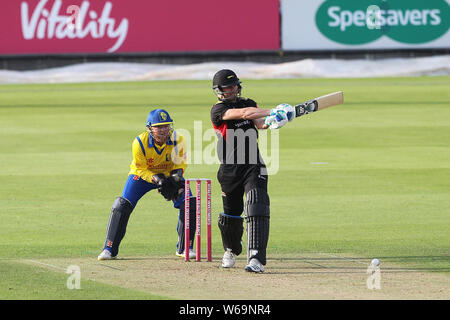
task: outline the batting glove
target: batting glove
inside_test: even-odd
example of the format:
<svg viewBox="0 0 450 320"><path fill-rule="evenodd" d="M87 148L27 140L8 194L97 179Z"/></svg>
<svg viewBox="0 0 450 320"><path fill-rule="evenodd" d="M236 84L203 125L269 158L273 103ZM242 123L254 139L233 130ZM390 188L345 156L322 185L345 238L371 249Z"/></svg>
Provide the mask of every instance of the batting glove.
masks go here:
<svg viewBox="0 0 450 320"><path fill-rule="evenodd" d="M288 120L288 118L285 110L273 108L272 110L271 108L270 116L275 116L277 121L286 120L284 119Z"/></svg>
<svg viewBox="0 0 450 320"><path fill-rule="evenodd" d="M278 118L278 120L276 115L271 115L273 116L267 116L265 119L265 124L269 126L270 129L278 129L282 127L288 122L287 118L284 119Z"/></svg>
<svg viewBox="0 0 450 320"><path fill-rule="evenodd" d="M283 110L286 112L286 116L287 116L289 122L293 120L295 117L295 108L289 104L283 103L278 105L277 105L275 109L278 110Z"/></svg>

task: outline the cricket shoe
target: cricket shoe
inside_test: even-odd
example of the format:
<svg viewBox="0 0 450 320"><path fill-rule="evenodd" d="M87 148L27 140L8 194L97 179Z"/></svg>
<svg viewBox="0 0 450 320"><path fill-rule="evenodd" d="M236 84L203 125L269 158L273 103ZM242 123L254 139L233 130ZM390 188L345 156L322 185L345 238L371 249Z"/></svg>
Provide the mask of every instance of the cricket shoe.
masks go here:
<svg viewBox="0 0 450 320"><path fill-rule="evenodd" d="M232 268L235 264L236 260L236 256L232 251L231 249L227 248L227 249L224 254L222 261L222 267L225 268Z"/></svg>
<svg viewBox="0 0 450 320"><path fill-rule="evenodd" d="M264 271L264 267L257 258L252 258L249 263L245 268L246 271L250 272L259 273L263 273Z"/></svg>
<svg viewBox="0 0 450 320"><path fill-rule="evenodd" d="M100 255L98 257L99 262L101 260L111 260L116 259L117 256L112 256L111 252L109 250L105 249L100 253Z"/></svg>
<svg viewBox="0 0 450 320"><path fill-rule="evenodd" d="M193 259L196 258L196 253L193 249L189 249L189 259ZM179 253L177 250L176 252L176 256L182 257L186 257L185 256L184 250L182 253Z"/></svg>

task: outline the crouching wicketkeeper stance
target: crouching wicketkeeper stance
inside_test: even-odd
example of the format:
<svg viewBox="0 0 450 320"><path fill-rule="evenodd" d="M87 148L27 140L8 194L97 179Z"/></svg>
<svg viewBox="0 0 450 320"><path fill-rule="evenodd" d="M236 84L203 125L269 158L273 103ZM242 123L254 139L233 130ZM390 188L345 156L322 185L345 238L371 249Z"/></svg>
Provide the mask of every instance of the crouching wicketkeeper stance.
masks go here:
<svg viewBox="0 0 450 320"><path fill-rule="evenodd" d="M175 208L180 210L177 229L178 233L178 241L176 254L184 258L184 241L185 237L184 218L184 181L183 174L186 168L186 156L183 138L173 130L173 121L167 111L159 108L150 112L148 116L146 126L148 130L134 139L132 146L133 159L131 163L128 177L121 197L116 198L112 206L103 249L97 260L109 260L117 257L120 243L124 237L130 215L141 197L148 192L155 189L168 201L172 201ZM190 240L194 239L195 227L195 197L190 197L190 216ZM195 252L191 250L189 254L191 258L195 258ZM194 245L192 240L189 247Z"/></svg>
<svg viewBox="0 0 450 320"><path fill-rule="evenodd" d="M264 266L266 262L266 249L269 237L270 203L267 191L268 178L265 165L259 151L257 142L258 130L270 128L275 129L282 127L295 116L294 110L270 109L258 108L255 101L240 96L241 90L241 82L232 70L219 70L213 78L213 89L219 100L211 109L211 121L218 135L218 146L217 151L221 164L217 176L221 186L224 213L219 214L218 223L225 252L222 261L222 267L229 268L234 266L237 257L242 251L243 219L241 215L244 210L247 223L247 265L244 269L250 272L264 272ZM243 199L245 193L245 205Z"/></svg>

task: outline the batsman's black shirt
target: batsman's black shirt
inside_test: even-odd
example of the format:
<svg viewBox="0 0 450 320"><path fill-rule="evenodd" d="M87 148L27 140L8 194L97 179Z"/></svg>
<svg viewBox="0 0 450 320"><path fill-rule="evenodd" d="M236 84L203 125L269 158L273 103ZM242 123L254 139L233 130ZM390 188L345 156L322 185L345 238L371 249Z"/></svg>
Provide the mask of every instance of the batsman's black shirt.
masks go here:
<svg viewBox="0 0 450 320"><path fill-rule="evenodd" d="M218 157L222 165L262 164L263 162L259 152L258 143L258 131L252 120L237 119L229 120L223 120L222 117L227 110L232 109L251 107L257 107L257 103L251 99L243 98L238 98L237 102L225 102L221 101L215 104L211 110L211 120L218 137L217 150Z"/></svg>

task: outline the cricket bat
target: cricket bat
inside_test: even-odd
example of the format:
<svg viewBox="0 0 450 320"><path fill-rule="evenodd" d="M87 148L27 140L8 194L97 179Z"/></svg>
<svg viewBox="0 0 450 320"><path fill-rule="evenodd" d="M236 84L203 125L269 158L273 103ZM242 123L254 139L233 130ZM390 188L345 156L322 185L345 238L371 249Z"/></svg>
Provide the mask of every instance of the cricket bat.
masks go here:
<svg viewBox="0 0 450 320"><path fill-rule="evenodd" d="M298 117L333 106L338 105L343 103L343 94L342 90L337 92L332 93L310 100L305 102L294 106L296 115L294 116Z"/></svg>

